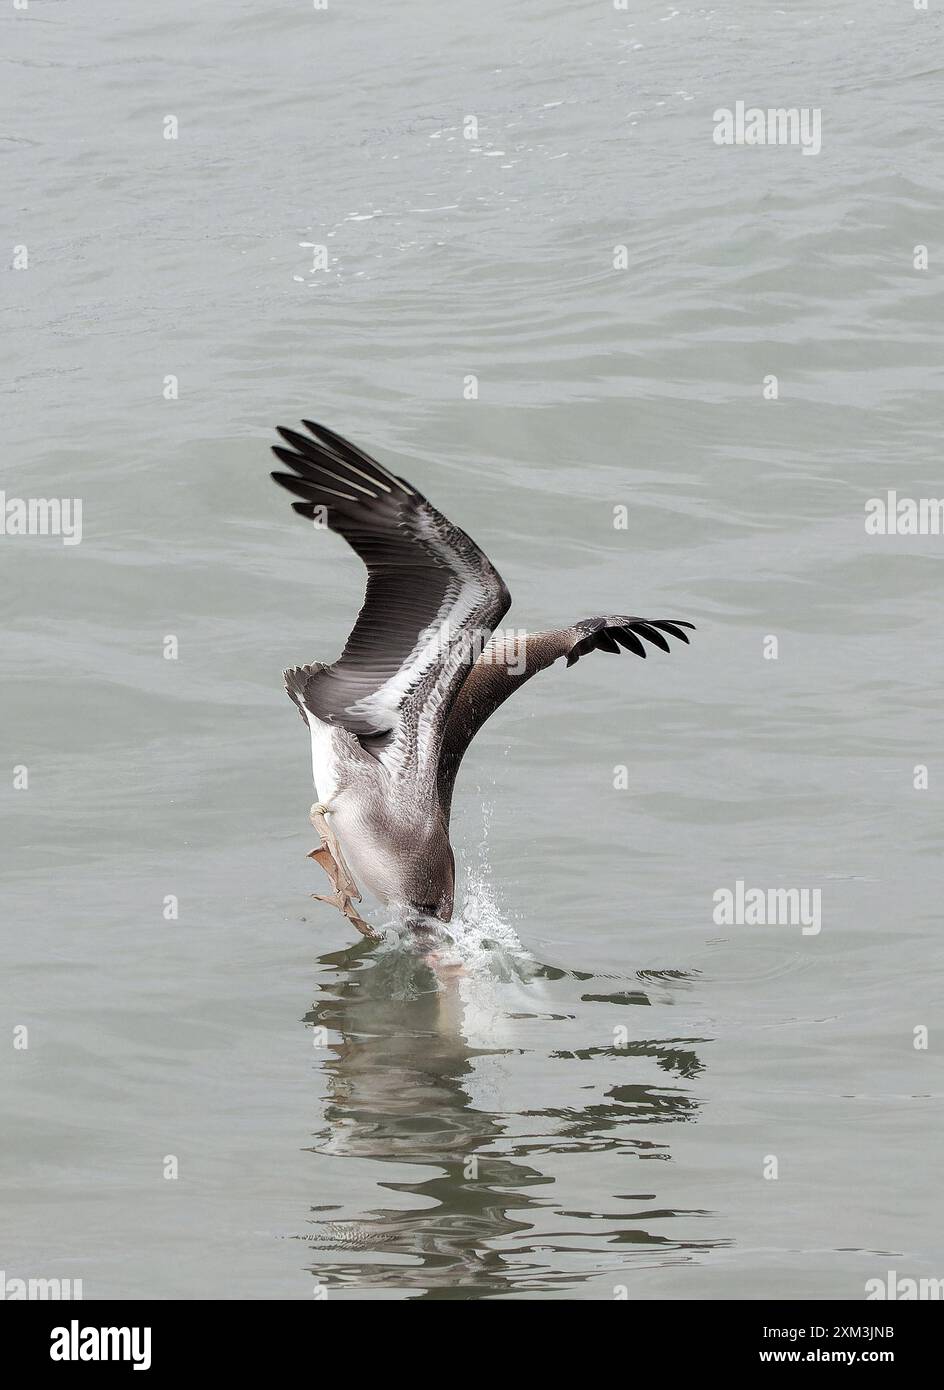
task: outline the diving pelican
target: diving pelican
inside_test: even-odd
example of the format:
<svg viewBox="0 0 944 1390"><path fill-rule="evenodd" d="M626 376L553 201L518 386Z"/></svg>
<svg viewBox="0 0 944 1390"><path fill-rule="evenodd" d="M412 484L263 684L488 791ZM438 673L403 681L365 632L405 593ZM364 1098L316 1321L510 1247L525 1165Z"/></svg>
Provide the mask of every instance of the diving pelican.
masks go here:
<svg viewBox="0 0 944 1390"><path fill-rule="evenodd" d="M692 623L617 615L585 618L559 629L527 635L495 631L510 606L510 593L483 551L407 482L333 431L305 419L306 434L278 427L283 442L272 451L291 472L272 472L273 479L297 497L295 512L342 535L368 570L365 600L339 659L330 664L312 663L284 671L286 689L310 731L313 776L318 799L310 814L323 842L312 854L327 871L336 892L322 899L336 905L365 936L376 935L354 907L362 884L383 903L404 908L415 927L452 919L456 866L448 832L455 776L471 740L490 715L531 677L563 656L568 667L592 650L647 656L646 642L668 652L667 635L687 643Z"/></svg>

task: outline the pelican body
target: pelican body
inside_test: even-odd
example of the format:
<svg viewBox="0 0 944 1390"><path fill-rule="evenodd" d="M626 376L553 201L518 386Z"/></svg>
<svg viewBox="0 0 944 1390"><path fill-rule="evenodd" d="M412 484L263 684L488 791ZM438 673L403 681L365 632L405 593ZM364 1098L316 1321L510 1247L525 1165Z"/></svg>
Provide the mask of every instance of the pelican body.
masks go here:
<svg viewBox="0 0 944 1390"><path fill-rule="evenodd" d="M366 564L367 582L365 600L340 657L330 665L314 663L286 670L285 686L310 731L313 779L319 803L313 810L330 817L330 829L354 878L380 901L448 923L454 908L455 862L448 832L453 789L460 763L475 733L503 701L536 673L564 656L569 666L593 649L647 656L644 641L669 652L668 635L686 642L691 623L620 616L586 618L562 629L523 636L495 631L511 604L509 590L482 550L408 483L332 430L305 420L306 435L279 427L283 443L272 450L292 472L272 472L273 479L300 499L292 504L297 513L342 535Z"/></svg>

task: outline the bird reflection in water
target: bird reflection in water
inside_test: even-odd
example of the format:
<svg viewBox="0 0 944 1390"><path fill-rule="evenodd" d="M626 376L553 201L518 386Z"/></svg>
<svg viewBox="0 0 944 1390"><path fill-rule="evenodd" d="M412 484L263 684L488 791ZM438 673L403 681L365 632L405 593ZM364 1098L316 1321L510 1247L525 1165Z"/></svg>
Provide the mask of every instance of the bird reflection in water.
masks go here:
<svg viewBox="0 0 944 1390"><path fill-rule="evenodd" d="M592 1247L605 1240L609 1268L629 1244L684 1259L719 1242L671 1239L640 1227L640 1218L700 1217L704 1212L651 1211L652 1192L634 1194L644 1211L558 1211L561 1195L545 1157L613 1151L642 1158L669 1158L669 1146L637 1127L696 1119L699 1103L686 1085L703 1069L694 1047L705 1039L650 1040L551 1052L540 1059L543 1069L592 1064L578 1076L579 1104L539 1107L529 1092L528 1075L512 1075L534 1052L523 1044L526 1020L572 1021L565 990L577 1008L604 1003L611 1018L619 1005L648 1001L635 991L599 992L602 983L537 964L513 944L480 936L474 952L457 953L436 938L409 937L373 948L368 942L321 958L327 975L319 998L304 1021L324 1033L323 1070L328 1081L323 1124L310 1150L318 1155L382 1163L377 1185L401 1195L399 1202L358 1212L355 1205L315 1205L303 1239L311 1246L311 1275L338 1293L416 1298L467 1298L565 1287L595 1272L555 1271L547 1258L554 1241L531 1230L546 1228L546 1210L580 1224L557 1248L570 1253L593 1220ZM612 1066L612 1058L648 1059L668 1075L666 1084L595 1087L597 1062ZM574 1079L552 1089L555 1100L572 1098ZM351 1186L363 1192L363 1169L354 1169Z"/></svg>

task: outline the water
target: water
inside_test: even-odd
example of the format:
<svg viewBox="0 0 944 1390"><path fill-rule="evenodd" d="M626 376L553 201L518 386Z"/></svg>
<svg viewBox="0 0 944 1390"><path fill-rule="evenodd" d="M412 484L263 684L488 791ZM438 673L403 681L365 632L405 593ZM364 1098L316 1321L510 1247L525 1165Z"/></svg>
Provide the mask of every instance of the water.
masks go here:
<svg viewBox="0 0 944 1390"><path fill-rule="evenodd" d="M5 275L7 495L82 497L83 542L4 537L4 1032L27 1025L29 1047L5 1050L2 1257L8 1276L82 1277L86 1296L308 1298L551 1298L862 1297L867 1277L944 1275L935 1158L941 1147L940 537L866 537L863 504L874 495L940 496L939 62L942 16L880 3L670 5L399 4L128 6L35 3L3 19L9 114L2 142L10 245L28 245L29 269ZM306 414L349 434L407 476L485 547L514 593L510 624L538 628L613 610L696 621L693 646L642 661L598 655L540 676L480 733L456 789L454 839L465 882L454 946L365 948L331 909L313 902L308 748L279 671L339 650L362 592L360 564L335 536L311 536L266 477L271 428ZM712 113L735 102L822 108L823 150L716 148ZM714 923L713 894L736 883L822 890L822 931Z"/></svg>

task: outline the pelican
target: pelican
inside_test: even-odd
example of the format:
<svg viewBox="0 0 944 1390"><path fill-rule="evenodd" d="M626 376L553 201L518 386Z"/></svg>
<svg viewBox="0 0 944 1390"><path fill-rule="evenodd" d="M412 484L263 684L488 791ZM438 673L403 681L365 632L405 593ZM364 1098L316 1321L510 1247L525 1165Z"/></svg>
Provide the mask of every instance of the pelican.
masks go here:
<svg viewBox="0 0 944 1390"><path fill-rule="evenodd" d="M686 643L690 622L622 616L592 616L555 630L523 635L496 630L511 604L509 590L483 551L405 480L327 427L304 419L305 434L278 426L283 443L272 452L291 472L275 471L270 476L299 499L291 505L298 514L341 535L365 563L368 580L363 604L340 657L330 665L316 662L284 671L285 687L310 732L313 777L317 798L310 815L323 844L311 854L326 870L336 892L318 896L338 907L365 936L376 935L354 907L363 886L377 899L404 912L411 926L422 928L451 920L454 905L455 860L448 833L455 777L472 738L494 711L528 680L563 656L568 667L593 650L647 657L646 642L668 653L667 635Z"/></svg>

